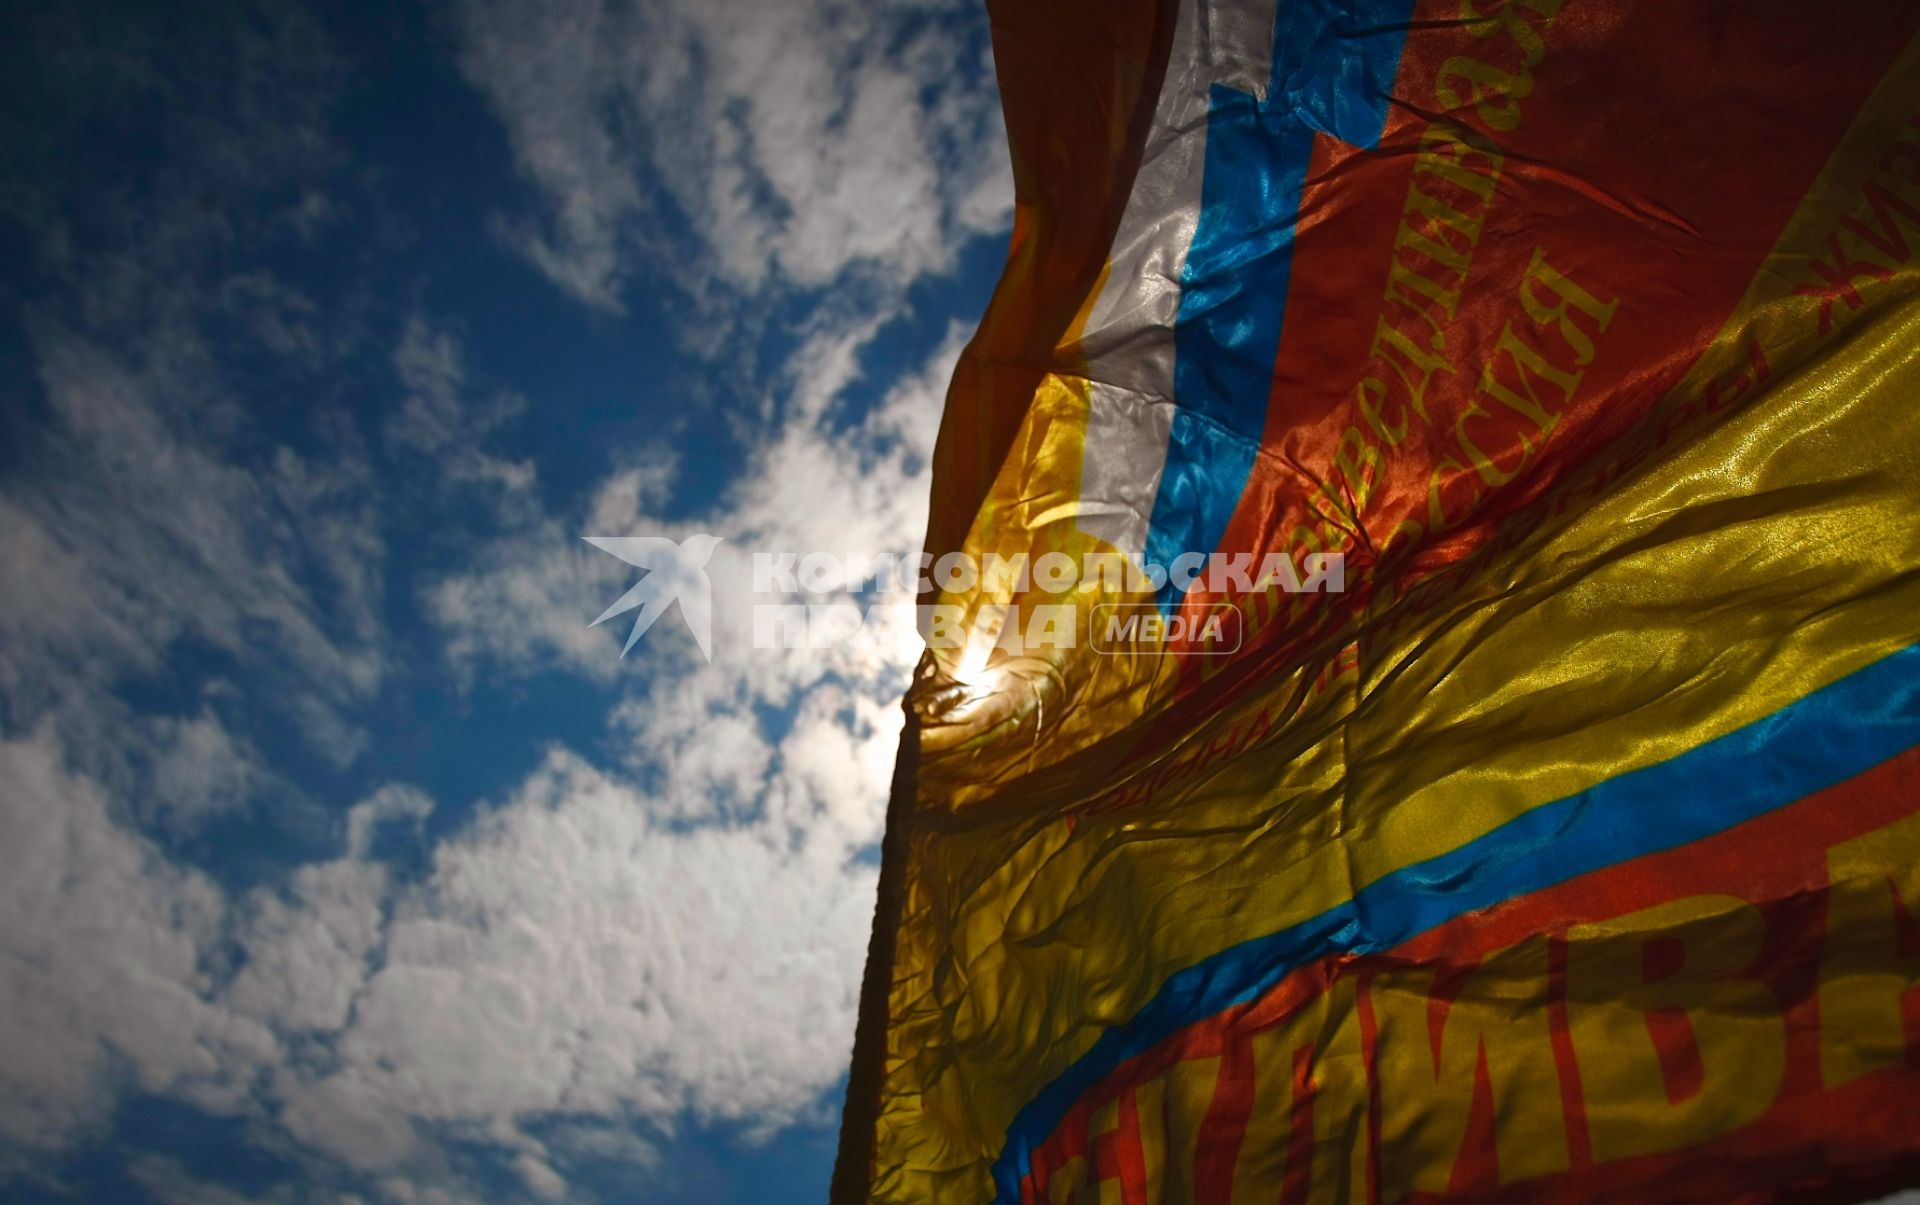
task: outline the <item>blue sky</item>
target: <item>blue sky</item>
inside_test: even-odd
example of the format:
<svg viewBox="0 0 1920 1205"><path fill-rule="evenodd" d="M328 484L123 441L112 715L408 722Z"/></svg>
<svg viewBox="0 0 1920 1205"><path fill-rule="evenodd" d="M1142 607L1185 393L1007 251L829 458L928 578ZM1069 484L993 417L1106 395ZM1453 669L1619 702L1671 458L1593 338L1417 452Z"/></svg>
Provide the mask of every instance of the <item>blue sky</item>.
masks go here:
<svg viewBox="0 0 1920 1205"><path fill-rule="evenodd" d="M950 364L983 307L1005 247L1011 192L983 16L972 4L561 0L311 7L265 0L183 8L67 2L11 10L0 52L0 944L0 1197L31 1201L814 1201L824 1196L872 903L875 850L913 644L910 615L891 608L857 638L820 652L760 653L720 614L710 666L676 621L620 657L624 625L586 626L635 576L579 536L716 533L715 596L741 589L753 549L907 554L924 526L931 447Z"/></svg>

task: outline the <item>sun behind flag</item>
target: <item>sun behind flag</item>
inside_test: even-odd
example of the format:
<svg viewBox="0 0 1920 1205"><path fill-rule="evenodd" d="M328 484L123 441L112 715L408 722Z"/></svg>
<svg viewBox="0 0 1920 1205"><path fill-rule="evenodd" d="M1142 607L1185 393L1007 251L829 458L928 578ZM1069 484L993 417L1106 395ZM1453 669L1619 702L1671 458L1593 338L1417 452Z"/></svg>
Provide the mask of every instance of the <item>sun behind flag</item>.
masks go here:
<svg viewBox="0 0 1920 1205"><path fill-rule="evenodd" d="M1920 1179L1920 278L1920 10L1903 0L1846 5L1578 0L1020 3L990 5L1019 200L1007 273L955 376L940 437L927 550L984 563L1122 563L1147 573L1085 575L1063 592L1016 573L980 573L922 600L960 617L965 639L932 647L911 695L834 1191L840 1202L1706 1201L1860 1197ZM1065 606L1070 632L1033 639L1035 612Z"/></svg>

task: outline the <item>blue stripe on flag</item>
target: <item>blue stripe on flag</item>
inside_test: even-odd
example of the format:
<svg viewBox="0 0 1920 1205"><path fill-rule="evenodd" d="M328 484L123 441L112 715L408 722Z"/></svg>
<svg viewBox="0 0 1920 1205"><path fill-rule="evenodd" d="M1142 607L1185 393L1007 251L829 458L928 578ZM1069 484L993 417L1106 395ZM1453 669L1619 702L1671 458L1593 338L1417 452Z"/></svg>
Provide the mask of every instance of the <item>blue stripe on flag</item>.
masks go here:
<svg viewBox="0 0 1920 1205"><path fill-rule="evenodd" d="M1262 436L1289 285L1294 229L1315 137L1321 132L1361 147L1374 147L1382 136L1412 0L1362 0L1350 14L1332 0L1279 1L1269 97L1263 102L1233 88L1214 84L1211 92L1200 213L1182 273L1182 294L1174 328L1176 412L1144 550L1146 562L1168 567L1180 553L1215 551L1250 477ZM1178 602L1171 582L1159 594L1163 612Z"/></svg>
<svg viewBox="0 0 1920 1205"><path fill-rule="evenodd" d="M1534 808L1482 837L1439 857L1394 872L1360 890L1353 900L1284 930L1234 946L1169 977L1154 997L1128 1023L1106 1031L1090 1050L1037 1095L1016 1117L993 1172L1000 1202L1015 1202L1035 1149L1053 1133L1075 1101L1119 1066L1195 1022L1258 998L1299 967L1329 955L1370 953L1391 949L1448 921L1610 866L1709 837L1863 773L1920 742L1920 645L1901 650L1752 724L1658 764L1620 775L1573 796Z"/></svg>

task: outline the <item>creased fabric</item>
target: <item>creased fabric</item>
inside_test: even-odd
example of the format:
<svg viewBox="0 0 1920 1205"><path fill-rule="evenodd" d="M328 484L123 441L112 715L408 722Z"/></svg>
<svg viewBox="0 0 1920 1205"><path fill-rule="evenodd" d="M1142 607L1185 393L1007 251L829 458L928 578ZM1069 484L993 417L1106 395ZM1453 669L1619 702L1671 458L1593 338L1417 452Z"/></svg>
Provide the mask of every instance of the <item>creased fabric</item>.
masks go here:
<svg viewBox="0 0 1920 1205"><path fill-rule="evenodd" d="M1758 1201L1863 1197L1920 1179L1920 242L1920 12L1910 4L1472 2L991 4L1019 201L1006 276L955 375L937 451L930 553L1167 564L1183 552L1241 558L1249 577L1178 588L1101 579L1062 593L986 579L922 598L965 619L966 644L929 649L910 699L909 749L896 789L835 1199L904 1202ZM1233 639L1101 642L1116 607L1195 631L1218 615ZM1069 607L1069 641L1013 640L1039 608ZM1338 553L1344 590L1290 588L1297 568Z"/></svg>

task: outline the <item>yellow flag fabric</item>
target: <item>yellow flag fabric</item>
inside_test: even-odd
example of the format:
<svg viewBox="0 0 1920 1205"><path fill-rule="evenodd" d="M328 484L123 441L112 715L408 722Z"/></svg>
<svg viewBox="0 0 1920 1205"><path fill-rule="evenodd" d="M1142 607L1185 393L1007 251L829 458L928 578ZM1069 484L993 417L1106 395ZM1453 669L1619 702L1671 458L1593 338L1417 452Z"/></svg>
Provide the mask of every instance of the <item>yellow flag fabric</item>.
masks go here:
<svg viewBox="0 0 1920 1205"><path fill-rule="evenodd" d="M1011 0L990 6L1019 203L1006 274L952 384L935 462L926 656L910 700L834 1193L838 1201L1051 1203L1852 1200L1920 1179L1920 112L1920 8L1908 1L1620 0Z"/></svg>

